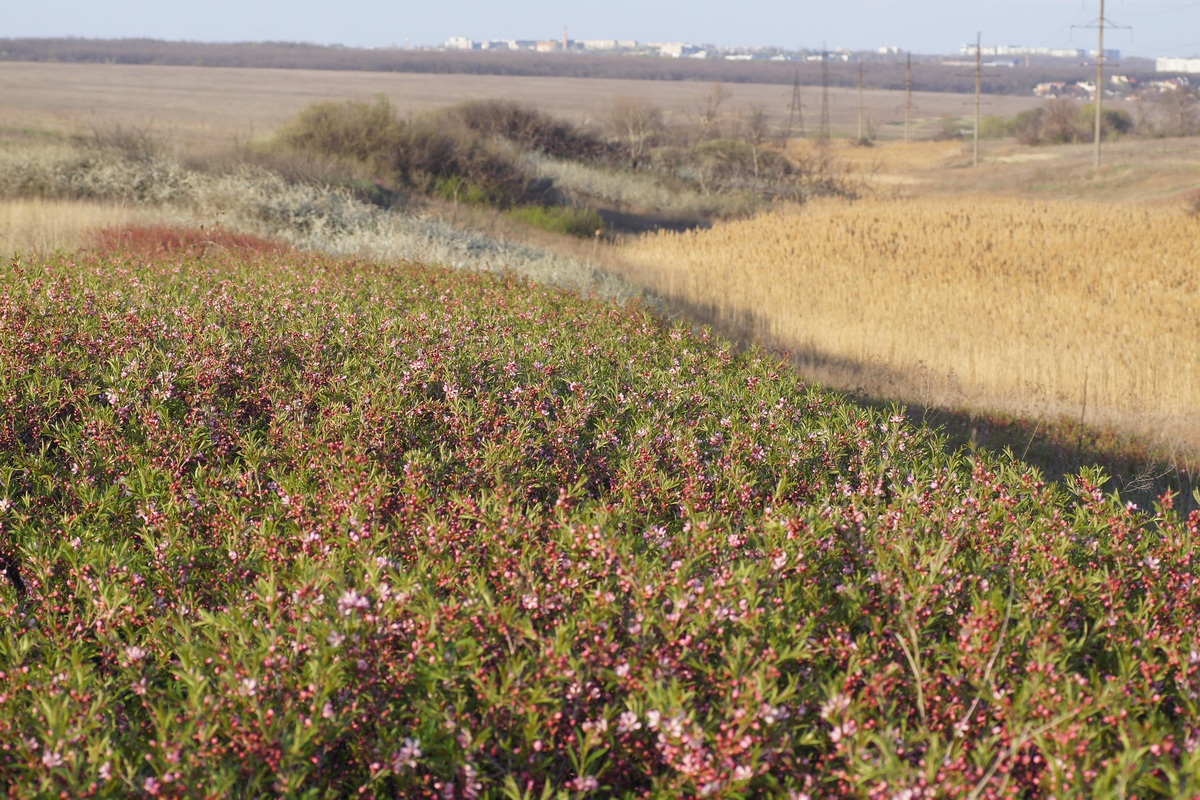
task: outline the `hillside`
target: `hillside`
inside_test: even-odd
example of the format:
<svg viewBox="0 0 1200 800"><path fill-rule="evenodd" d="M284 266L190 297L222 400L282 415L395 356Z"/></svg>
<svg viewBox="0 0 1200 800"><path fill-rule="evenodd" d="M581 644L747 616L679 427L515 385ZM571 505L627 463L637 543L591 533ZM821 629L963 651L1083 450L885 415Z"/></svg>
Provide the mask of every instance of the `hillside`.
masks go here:
<svg viewBox="0 0 1200 800"><path fill-rule="evenodd" d="M1090 472L1059 488L1013 460L946 453L937 434L805 385L772 358L658 320L635 303L622 307L503 277L458 273L407 263L339 260L211 232L125 230L120 246L71 257L21 257L0 263L1 556L9 580L0 584L0 783L11 796L287 794L441 797L1191 796L1200 788L1200 584L1196 548L1200 514L1130 507Z"/></svg>

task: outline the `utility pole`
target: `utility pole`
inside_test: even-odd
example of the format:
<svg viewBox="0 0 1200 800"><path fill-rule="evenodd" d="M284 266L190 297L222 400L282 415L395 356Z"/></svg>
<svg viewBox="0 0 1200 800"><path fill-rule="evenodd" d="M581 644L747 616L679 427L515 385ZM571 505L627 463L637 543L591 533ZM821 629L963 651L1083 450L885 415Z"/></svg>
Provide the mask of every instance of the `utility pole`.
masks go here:
<svg viewBox="0 0 1200 800"><path fill-rule="evenodd" d="M859 64L858 77L858 130L857 141L860 145L865 142L864 133L864 64L860 60Z"/></svg>
<svg viewBox="0 0 1200 800"><path fill-rule="evenodd" d="M829 54L823 42L822 57L822 102L819 135L820 142L827 143L830 136L829 84L830 80L828 62Z"/></svg>
<svg viewBox="0 0 1200 800"><path fill-rule="evenodd" d="M1098 27L1097 74L1095 93L1094 168L1097 175L1099 174L1101 159L1102 96L1103 92L1104 37L1105 13L1105 0L1100 0L1100 9Z"/></svg>
<svg viewBox="0 0 1200 800"><path fill-rule="evenodd" d="M973 161L973 166L977 167L979 162L979 140L981 116L980 110L981 102L982 53L981 48L981 32L977 32L975 87L975 115Z"/></svg>
<svg viewBox="0 0 1200 800"><path fill-rule="evenodd" d="M912 77L911 55L910 53L906 55L905 108L905 143L909 145L910 141L911 105Z"/></svg>
<svg viewBox="0 0 1200 800"><path fill-rule="evenodd" d="M1094 148L1094 171L1098 178L1101 162L1102 109L1103 99L1104 36L1105 27L1129 28L1129 26L1117 24L1105 19L1105 0L1100 0L1099 7L1099 18L1095 25L1077 26L1081 27L1096 27L1098 31L1098 47L1096 55L1097 66L1095 93Z"/></svg>
<svg viewBox="0 0 1200 800"><path fill-rule="evenodd" d="M976 33L976 134L974 134L974 154L971 159L971 167L979 167L979 92L983 90L983 34Z"/></svg>

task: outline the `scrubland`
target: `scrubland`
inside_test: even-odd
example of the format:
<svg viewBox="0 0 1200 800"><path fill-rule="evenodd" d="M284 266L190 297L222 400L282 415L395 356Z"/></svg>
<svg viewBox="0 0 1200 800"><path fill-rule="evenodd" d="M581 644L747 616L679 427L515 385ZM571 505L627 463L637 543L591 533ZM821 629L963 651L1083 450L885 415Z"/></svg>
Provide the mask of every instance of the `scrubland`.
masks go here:
<svg viewBox="0 0 1200 800"><path fill-rule="evenodd" d="M239 158L208 168L192 168L153 148L153 142L132 131L118 132L117 136L73 144L53 142L0 149L0 192L13 224L3 230L5 255L42 249L54 236L62 249L89 245L89 230L151 224L183 225L216 231L231 230L269 238L298 248L381 259L410 259L469 270L510 271L548 283L616 299L634 297L640 291L576 258L455 228L434 216L418 213L393 213L370 202L349 186L303 180Z"/></svg>
<svg viewBox="0 0 1200 800"><path fill-rule="evenodd" d="M394 262L336 259L209 232L134 229L98 252L0 262L0 561L0 780L9 796L351 795L390 797L1194 796L1200 782L1200 512L1134 507L1105 491L1093 470L1058 487L1014 460L949 453L936 433L805 384L781 363L647 313L508 278Z"/></svg>

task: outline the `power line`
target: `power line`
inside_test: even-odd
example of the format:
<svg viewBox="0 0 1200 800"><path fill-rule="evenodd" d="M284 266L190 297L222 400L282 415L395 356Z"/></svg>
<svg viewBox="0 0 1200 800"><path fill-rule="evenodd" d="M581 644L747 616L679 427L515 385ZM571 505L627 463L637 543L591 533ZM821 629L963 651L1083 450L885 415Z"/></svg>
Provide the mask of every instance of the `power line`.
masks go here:
<svg viewBox="0 0 1200 800"><path fill-rule="evenodd" d="M864 118L865 114L864 101L864 64L860 60L858 74L858 129L857 140L860 145L866 141L864 130Z"/></svg>
<svg viewBox="0 0 1200 800"><path fill-rule="evenodd" d="M977 32L976 53L975 90L975 115L973 157L973 166L977 167L979 162L979 146L981 114L982 61L981 32Z"/></svg>
<svg viewBox="0 0 1200 800"><path fill-rule="evenodd" d="M910 53L906 55L905 101L905 115L904 130L905 144L910 144L910 130L912 105L911 101L912 91L912 72L911 55Z"/></svg>
<svg viewBox="0 0 1200 800"><path fill-rule="evenodd" d="M829 83L830 84L829 68L828 64L829 54L823 42L821 55L822 71L822 99L820 123L818 137L821 143L827 143L830 135Z"/></svg>
<svg viewBox="0 0 1200 800"><path fill-rule="evenodd" d="M1122 5L1142 9L1150 9L1150 13L1142 14L1138 16L1155 16L1172 13L1179 10L1200 7L1200 2L1192 2L1175 5L1147 4L1137 3L1124 3L1123 1Z"/></svg>
<svg viewBox="0 0 1200 800"><path fill-rule="evenodd" d="M1097 71L1095 88L1094 153L1094 169L1098 177L1101 163L1101 141L1103 94L1103 69L1105 60L1104 41L1104 33L1106 25L1119 28L1127 28L1131 26L1119 25L1106 18L1105 13L1105 0L1099 0L1099 16L1095 23L1081 27L1098 29L1098 44L1096 54L1096 61Z"/></svg>

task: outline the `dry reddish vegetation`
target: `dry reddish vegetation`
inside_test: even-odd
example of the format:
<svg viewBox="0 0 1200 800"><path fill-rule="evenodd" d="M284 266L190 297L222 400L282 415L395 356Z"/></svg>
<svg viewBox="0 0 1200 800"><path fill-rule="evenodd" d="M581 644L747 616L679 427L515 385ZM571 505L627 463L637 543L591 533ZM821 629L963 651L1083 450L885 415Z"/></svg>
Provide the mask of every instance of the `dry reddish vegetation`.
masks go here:
<svg viewBox="0 0 1200 800"><path fill-rule="evenodd" d="M1129 509L1090 473L1059 489L1012 461L946 455L936 435L804 386L772 360L627 310L508 280L401 265L360 264L294 254L249 257L211 249L204 255L100 256L7 262L0 267L0 554L22 584L0 580L0 785L12 796L352 795L402 797L601 796L975 797L1194 796L1200 789L1200 513Z"/></svg>
<svg viewBox="0 0 1200 800"><path fill-rule="evenodd" d="M95 231L90 246L100 254L120 253L129 255L158 256L203 256L213 251L229 254L252 255L278 255L291 251L289 246L253 235L235 232L216 227L207 229L153 225L147 226L113 227Z"/></svg>

